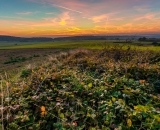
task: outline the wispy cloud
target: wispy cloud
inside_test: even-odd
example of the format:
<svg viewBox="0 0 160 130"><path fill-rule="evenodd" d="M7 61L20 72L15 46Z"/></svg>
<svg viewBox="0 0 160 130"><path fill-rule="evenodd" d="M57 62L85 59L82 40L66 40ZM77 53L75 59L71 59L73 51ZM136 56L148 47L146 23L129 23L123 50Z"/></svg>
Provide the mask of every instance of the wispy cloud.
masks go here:
<svg viewBox="0 0 160 130"><path fill-rule="evenodd" d="M47 12L44 14L50 15L55 14L55 12Z"/></svg>
<svg viewBox="0 0 160 130"><path fill-rule="evenodd" d="M134 10L135 10L139 12L146 12L150 11L150 7L147 5L145 6L134 6Z"/></svg>
<svg viewBox="0 0 160 130"><path fill-rule="evenodd" d="M116 14L116 12L113 13L103 14L102 15L94 16L91 18L89 19L93 20L94 23L104 22L108 21L110 17ZM113 19L113 18L112 17L112 19Z"/></svg>
<svg viewBox="0 0 160 130"><path fill-rule="evenodd" d="M19 12L16 14L21 15L29 15L39 13L37 11L35 12Z"/></svg>
<svg viewBox="0 0 160 130"><path fill-rule="evenodd" d="M155 20L156 18L155 19L156 15L160 14L160 12L155 12L157 13L148 13L144 15L139 16L133 20L136 21L137 21L145 19L150 20Z"/></svg>
<svg viewBox="0 0 160 130"><path fill-rule="evenodd" d="M96 23L101 22L105 20L106 22L108 19L108 15L104 14L103 15L95 16L91 18L95 24Z"/></svg>
<svg viewBox="0 0 160 130"><path fill-rule="evenodd" d="M62 6L54 4L52 4L53 6L64 9L71 11L76 12L81 14L83 12L69 8Z"/></svg>

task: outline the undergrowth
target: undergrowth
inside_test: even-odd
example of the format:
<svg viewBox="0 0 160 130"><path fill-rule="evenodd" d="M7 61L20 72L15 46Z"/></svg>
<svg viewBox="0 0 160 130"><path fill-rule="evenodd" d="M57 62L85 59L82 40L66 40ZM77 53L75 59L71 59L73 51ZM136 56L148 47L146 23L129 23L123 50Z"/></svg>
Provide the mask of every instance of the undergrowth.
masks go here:
<svg viewBox="0 0 160 130"><path fill-rule="evenodd" d="M69 52L50 57L49 60L34 68L29 70L23 70L20 78L15 82L9 82L4 79L3 92L1 91L1 101L3 102L1 106L1 119L0 121L6 130L51 130L55 129L60 130L80 130L84 129L95 130L151 130L160 129L160 57L160 53L148 51L144 51L130 50L130 48L123 50L119 47L112 47L100 51L94 50L77 49ZM6 86L8 86L9 95L3 93L7 93L6 90Z"/></svg>

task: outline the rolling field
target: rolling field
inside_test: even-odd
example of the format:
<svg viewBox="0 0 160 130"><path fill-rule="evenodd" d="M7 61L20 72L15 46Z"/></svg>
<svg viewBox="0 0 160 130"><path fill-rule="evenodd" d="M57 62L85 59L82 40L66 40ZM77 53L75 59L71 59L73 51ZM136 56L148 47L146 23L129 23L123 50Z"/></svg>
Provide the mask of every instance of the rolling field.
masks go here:
<svg viewBox="0 0 160 130"><path fill-rule="evenodd" d="M117 43L117 41L115 40L85 40L83 41L64 41L46 42L32 42L34 43L28 42L12 42L14 43L2 42L0 44L0 49L19 49L42 48L62 48L64 49L69 48L67 49L75 48L79 48L96 49L102 49L106 47L111 46L123 45L123 48L125 48L129 46L134 49L137 48L135 49L143 50L147 50L160 51L160 47L156 46L152 46L151 43L152 42L144 42L134 41L131 43L126 43L122 41L122 42Z"/></svg>

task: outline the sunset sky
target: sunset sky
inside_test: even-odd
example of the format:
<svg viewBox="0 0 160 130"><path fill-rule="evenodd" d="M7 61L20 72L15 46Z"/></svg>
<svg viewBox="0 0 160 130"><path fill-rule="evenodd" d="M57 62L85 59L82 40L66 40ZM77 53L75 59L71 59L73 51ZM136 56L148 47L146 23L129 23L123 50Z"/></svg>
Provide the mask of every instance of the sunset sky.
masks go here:
<svg viewBox="0 0 160 130"><path fill-rule="evenodd" d="M25 36L23 37L40 36L48 36L52 37L57 36L82 35L101 35L124 34L133 34L160 33L160 0L0 0L0 35Z"/></svg>

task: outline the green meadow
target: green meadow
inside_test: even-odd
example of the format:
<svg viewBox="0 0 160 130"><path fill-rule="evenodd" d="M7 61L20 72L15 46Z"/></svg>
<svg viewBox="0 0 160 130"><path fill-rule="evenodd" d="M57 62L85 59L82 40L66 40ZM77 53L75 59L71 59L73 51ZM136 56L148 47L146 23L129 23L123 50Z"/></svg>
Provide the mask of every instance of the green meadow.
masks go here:
<svg viewBox="0 0 160 130"><path fill-rule="evenodd" d="M103 49L108 47L109 46L115 46L119 45L124 47L122 48L127 48L129 45L132 49L147 50L160 51L160 47L156 46L152 46L151 43L152 42L144 42L134 41L131 43L126 43L122 41L118 42L115 40L83 40L81 41L64 41L46 42L11 42L13 43L5 42L1 42L0 45L0 49L22 49L39 48L59 48L63 49L78 48L95 49Z"/></svg>

